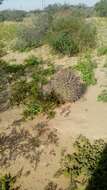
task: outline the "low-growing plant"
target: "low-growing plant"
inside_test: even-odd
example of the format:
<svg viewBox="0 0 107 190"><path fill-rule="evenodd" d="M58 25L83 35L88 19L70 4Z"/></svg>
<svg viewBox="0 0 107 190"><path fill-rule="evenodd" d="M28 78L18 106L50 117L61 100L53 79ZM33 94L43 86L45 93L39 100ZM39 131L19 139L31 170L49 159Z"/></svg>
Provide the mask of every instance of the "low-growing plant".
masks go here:
<svg viewBox="0 0 107 190"><path fill-rule="evenodd" d="M98 55L99 56L106 55L107 53L107 46L103 46L99 48L98 49L97 53Z"/></svg>
<svg viewBox="0 0 107 190"><path fill-rule="evenodd" d="M54 111L54 109L58 103L57 99L53 96L47 96L47 97L43 95L43 86L47 84L47 83L50 79L50 77L54 74L55 70L54 66L51 63L40 60L37 58L33 56L31 56L24 62L26 63L21 66L13 65L3 63L1 68L5 70L5 74L4 77L7 77L5 76L9 75L11 76L10 86L10 102L12 106L16 105L20 105L20 104L24 105L25 109L24 110L24 116L27 117L33 118L33 116L38 114L41 113L46 113L51 118L55 115L53 109Z"/></svg>
<svg viewBox="0 0 107 190"><path fill-rule="evenodd" d="M69 189L79 190L82 189L86 189L88 190L88 188L86 188L91 180L92 178L97 179L98 175L97 172L96 172L100 164L101 158L102 160L102 168L99 168L99 172L106 172L107 161L105 162L106 157L107 155L107 151L103 158L103 152L104 151L106 147L106 143L102 140L95 140L93 143L93 144L85 137L81 135L76 139L76 140L74 144L74 153L63 156L61 167L64 174L70 176L71 182ZM103 189L105 187L102 181L101 181L102 177L103 176L99 176L99 181L94 181L94 184L92 185L92 189L94 189L98 190L101 182L102 183L103 185ZM94 186L95 182L98 185ZM106 180L105 178L104 180Z"/></svg>
<svg viewBox="0 0 107 190"><path fill-rule="evenodd" d="M107 102L107 90L103 90L100 94L99 96L98 94L97 100L101 102Z"/></svg>
<svg viewBox="0 0 107 190"><path fill-rule="evenodd" d="M78 70L80 73L83 81L85 82L86 86L93 85L97 84L96 83L96 80L94 74L94 70L96 67L96 63L93 62L91 57L90 55L86 55L83 59L80 59L80 60L76 66L74 66L74 69Z"/></svg>
<svg viewBox="0 0 107 190"><path fill-rule="evenodd" d="M30 117L31 118L35 117L33 116L36 115L42 112L43 111L42 106L41 104L35 102L31 102L33 103L29 103L28 106L27 104L25 109L24 112L24 117L26 118Z"/></svg>
<svg viewBox="0 0 107 190"><path fill-rule="evenodd" d="M13 84L12 88L11 86L12 91L11 96L11 103L12 105L17 104L18 105L25 102L28 96L29 96L29 92L31 88L29 84L29 82L28 84L25 80L21 80Z"/></svg>
<svg viewBox="0 0 107 190"><path fill-rule="evenodd" d="M0 190L14 190L14 185L15 179L13 176L12 178L10 174L8 175L6 175L0 178Z"/></svg>

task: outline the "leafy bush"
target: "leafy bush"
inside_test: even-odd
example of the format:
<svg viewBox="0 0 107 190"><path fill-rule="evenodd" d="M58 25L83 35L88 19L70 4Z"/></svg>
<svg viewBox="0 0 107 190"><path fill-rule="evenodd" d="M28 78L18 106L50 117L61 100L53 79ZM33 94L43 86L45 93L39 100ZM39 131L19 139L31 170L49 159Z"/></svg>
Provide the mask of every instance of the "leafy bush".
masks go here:
<svg viewBox="0 0 107 190"><path fill-rule="evenodd" d="M99 56L106 55L107 53L107 46L103 46L99 48L98 49L97 53L98 55Z"/></svg>
<svg viewBox="0 0 107 190"><path fill-rule="evenodd" d="M97 98L98 101L107 102L107 90L103 90L99 96Z"/></svg>
<svg viewBox="0 0 107 190"><path fill-rule="evenodd" d="M92 145L89 140L85 137L81 135L75 140L74 147L75 150L73 154L64 155L62 159L61 166L63 173L70 176L71 178L71 183L69 189L73 189L72 188L75 190L85 189L89 190L86 187L91 179L91 177L95 179L97 178L97 175L99 175L99 181L94 181L94 184L93 184L91 189L93 190L94 189L98 190L101 183L103 184L103 188L100 189L105 189L105 187L102 181L102 176L96 172L98 168L96 167L100 167L99 171L97 172L106 172L107 160L106 162L107 151L103 158L103 151L105 150L106 146L105 142L102 140L95 140ZM102 158L102 165L100 165L100 162ZM94 186L95 182L98 185ZM106 178L105 179L106 181Z"/></svg>
<svg viewBox="0 0 107 190"><path fill-rule="evenodd" d="M82 80L85 82L86 86L92 85L96 84L96 80L94 74L94 69L96 68L96 64L94 63L93 62L90 55L86 55L83 59L80 60L76 66L74 66L74 69L78 70L80 73L82 77Z"/></svg>
<svg viewBox="0 0 107 190"><path fill-rule="evenodd" d="M71 55L79 52L85 50L83 49L91 48L95 47L96 41L96 30L94 26L92 24L88 23L84 20L77 17L68 17L64 16L66 17L56 19L54 20L51 28L50 31L47 36L48 43L52 46L55 51L58 52L65 54Z"/></svg>

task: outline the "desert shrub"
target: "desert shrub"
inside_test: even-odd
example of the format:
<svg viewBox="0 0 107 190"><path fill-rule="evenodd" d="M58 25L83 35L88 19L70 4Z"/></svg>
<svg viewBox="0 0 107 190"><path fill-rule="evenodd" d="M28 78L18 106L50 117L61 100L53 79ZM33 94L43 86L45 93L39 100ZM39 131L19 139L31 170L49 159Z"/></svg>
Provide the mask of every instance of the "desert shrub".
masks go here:
<svg viewBox="0 0 107 190"><path fill-rule="evenodd" d="M100 0L99 2L95 4L95 10L98 16L105 17L107 16L107 1L105 0Z"/></svg>
<svg viewBox="0 0 107 190"><path fill-rule="evenodd" d="M22 10L2 10L4 11L0 11L0 20L1 22L6 21L17 21L15 22L23 21L23 19L27 14L27 12Z"/></svg>
<svg viewBox="0 0 107 190"><path fill-rule="evenodd" d="M42 60L39 59L33 55L32 55L27 59L26 58L25 63L28 65L38 65L43 63Z"/></svg>
<svg viewBox="0 0 107 190"><path fill-rule="evenodd" d="M97 53L98 55L99 56L106 55L107 53L107 46L103 46L99 48L98 49Z"/></svg>
<svg viewBox="0 0 107 190"><path fill-rule="evenodd" d="M103 90L100 94L99 96L98 94L97 100L101 102L107 102L107 90Z"/></svg>
<svg viewBox="0 0 107 190"><path fill-rule="evenodd" d="M83 59L80 59L80 60L76 66L73 67L80 72L82 79L85 83L86 85L87 86L96 84L96 80L94 74L94 70L96 67L96 63L93 63L92 59L90 55L86 55Z"/></svg>
<svg viewBox="0 0 107 190"><path fill-rule="evenodd" d="M30 117L31 118L35 117L33 116L43 112L42 105L41 104L36 102L31 102L33 103L28 103L30 104L26 105L24 112L24 117L26 118Z"/></svg>
<svg viewBox="0 0 107 190"><path fill-rule="evenodd" d="M55 50L61 53L66 55L67 54L70 56L78 52L78 47L75 42L72 36L71 37L68 33L64 32L60 32L57 36L56 34L54 35L53 35L51 40L50 43Z"/></svg>
<svg viewBox="0 0 107 190"><path fill-rule="evenodd" d="M22 103L24 103L25 100L29 95L30 86L29 83L28 84L25 80L21 80L17 82L13 84L14 85L10 88L12 88L11 99L11 104L15 104L16 103L18 105Z"/></svg>
<svg viewBox="0 0 107 190"><path fill-rule="evenodd" d="M14 190L14 185L15 179L13 176L12 178L10 174L8 175L6 175L0 178L0 190Z"/></svg>
<svg viewBox="0 0 107 190"><path fill-rule="evenodd" d="M43 86L47 84L47 83L50 79L50 77L54 74L55 70L54 66L50 63L47 62L47 63L33 56L32 58L31 56L24 62L26 63L22 65L24 66L17 66L7 65L6 68L7 72L11 72L11 76L13 76L15 73L15 78L13 79L12 77L10 85L11 92L10 95L10 102L12 106L16 105L20 105L20 104L24 105L24 116L27 117L31 117L31 118L35 115L39 114L40 113L44 113L50 115L50 117L54 115L53 113L53 109L55 108L58 103L56 98L52 96L46 97L44 97L43 92Z"/></svg>
<svg viewBox="0 0 107 190"><path fill-rule="evenodd" d="M107 162L106 164L107 151L104 155L103 151L105 151L106 145L104 141L100 139L101 140L95 140L93 143L93 144L85 137L81 135L76 139L76 140L74 144L74 153L66 155L65 155L62 157L61 168L64 174L70 176L71 180L71 183L69 189L79 190L81 189L85 189L89 190L87 187L91 180L97 180L99 181L94 181L91 188L89 189L96 189L94 190L102 189L106 189L107 184L103 184L103 181L102 176L105 177L105 179L104 180L106 181L106 170ZM99 173L97 173L97 168L98 170ZM98 188L101 187L102 185L102 188Z"/></svg>
<svg viewBox="0 0 107 190"><path fill-rule="evenodd" d="M96 29L93 25L92 23L85 23L81 25L79 37L80 42L79 43L79 51L83 51L85 48L87 50L89 48L95 48L96 42Z"/></svg>
<svg viewBox="0 0 107 190"><path fill-rule="evenodd" d="M12 47L17 50L23 51L30 48L37 47L39 44L38 33L37 35L36 29L28 26L21 26L17 32L17 36L18 36L16 41L15 43L15 47Z"/></svg>
<svg viewBox="0 0 107 190"><path fill-rule="evenodd" d="M73 102L77 100L83 95L84 91L84 84L81 82L79 77L75 75L74 70L73 72L71 68L66 68L68 69L62 69L57 72L52 78L50 82L46 85L44 87L44 95L47 96L53 95L51 96L55 98L58 100L63 103L68 101Z"/></svg>
<svg viewBox="0 0 107 190"><path fill-rule="evenodd" d="M95 47L96 41L96 30L92 23L88 23L83 19L76 17L72 17L70 16L68 17L64 16L66 17L54 19L52 26L47 36L47 40L50 45L52 46L55 51L65 54L71 55L77 53L86 49Z"/></svg>
<svg viewBox="0 0 107 190"><path fill-rule="evenodd" d="M44 14L40 13L42 14L38 14L38 16L34 16L36 17L32 20L32 24L31 26L21 25L17 31L17 39L15 44L13 48L14 49L22 51L35 47L41 46L43 44L45 37L46 34L50 24L50 17L48 17L48 14Z"/></svg>

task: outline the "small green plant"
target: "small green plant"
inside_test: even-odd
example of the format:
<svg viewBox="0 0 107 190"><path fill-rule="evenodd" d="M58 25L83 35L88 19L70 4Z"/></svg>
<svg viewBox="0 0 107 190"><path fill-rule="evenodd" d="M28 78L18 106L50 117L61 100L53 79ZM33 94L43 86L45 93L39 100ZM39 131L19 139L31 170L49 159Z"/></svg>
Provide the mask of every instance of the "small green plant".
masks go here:
<svg viewBox="0 0 107 190"><path fill-rule="evenodd" d="M94 64L90 55L86 55L83 59L80 60L76 66L74 66L74 69L78 70L81 74L83 82L84 81L86 85L86 86L95 85L96 84L96 80L94 74L94 69L96 68L96 64L95 63Z"/></svg>
<svg viewBox="0 0 107 190"><path fill-rule="evenodd" d="M106 55L107 53L107 46L103 46L99 48L98 49L97 53L98 55L99 56Z"/></svg>
<svg viewBox="0 0 107 190"><path fill-rule="evenodd" d="M33 55L32 55L27 59L25 61L26 65L30 66L31 64L31 66L38 65L43 63L44 62Z"/></svg>
<svg viewBox="0 0 107 190"><path fill-rule="evenodd" d="M103 102L107 102L107 90L103 90L99 96L97 98L98 101Z"/></svg>
<svg viewBox="0 0 107 190"><path fill-rule="evenodd" d="M41 104L35 102L31 102L33 103L29 103L28 106L27 104L24 112L24 117L26 118L30 117L31 118L35 117L33 116L36 115L42 112L43 111L42 106Z"/></svg>
<svg viewBox="0 0 107 190"><path fill-rule="evenodd" d="M0 182L0 190L14 190L14 185L15 179L13 176L12 178L10 174L8 175L4 175L6 176L1 177Z"/></svg>

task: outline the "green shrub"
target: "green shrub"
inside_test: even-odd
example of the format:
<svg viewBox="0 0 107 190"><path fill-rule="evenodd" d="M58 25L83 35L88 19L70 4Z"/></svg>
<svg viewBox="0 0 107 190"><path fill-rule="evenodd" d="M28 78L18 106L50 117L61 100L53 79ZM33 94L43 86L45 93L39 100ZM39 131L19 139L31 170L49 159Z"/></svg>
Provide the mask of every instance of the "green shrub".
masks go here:
<svg viewBox="0 0 107 190"><path fill-rule="evenodd" d="M101 140L95 140L93 143L93 144L85 137L81 135L76 139L76 140L74 144L74 153L65 155L63 156L61 164L61 168L64 174L70 176L71 182L69 189L79 190L82 189L86 189L88 190L88 188L86 188L91 179L91 177L97 180L98 174L99 176L99 181L94 181L91 189L93 189L98 190L101 183L102 184L103 184L103 188L100 189L107 189L105 188L107 185L104 184L103 183L102 175L106 172L107 162L106 158L107 154L107 151L103 156L103 151L105 151L106 145L104 141L100 139ZM98 170L98 172L102 172L101 173L97 173L97 168ZM104 180L106 181L106 174ZM101 165L100 166L101 159L102 161ZM95 187L94 184L97 184Z"/></svg>
<svg viewBox="0 0 107 190"><path fill-rule="evenodd" d="M103 102L107 102L107 90L103 90L99 96L98 95L97 100Z"/></svg>
<svg viewBox="0 0 107 190"><path fill-rule="evenodd" d="M50 40L50 44L54 49L56 52L59 52L66 55L66 54L70 56L78 52L78 47L74 40L72 36L67 33L63 32L60 32L60 33L56 35L57 34L53 34L53 35Z"/></svg>
<svg viewBox="0 0 107 190"><path fill-rule="evenodd" d="M85 82L86 86L93 85L97 84L96 83L96 80L94 74L94 69L96 68L96 64L94 63L93 62L90 55L86 55L83 59L80 60L76 66L74 66L74 69L78 70L80 73L83 81Z"/></svg>
<svg viewBox="0 0 107 190"><path fill-rule="evenodd" d="M57 101L55 97L50 96L44 97L43 92L43 86L49 81L51 76L54 74L55 70L53 64L47 62L47 63L42 60L40 60L37 58L33 56L30 56L26 61L25 59L25 64L17 66L18 65L15 65L3 64L3 68L6 72L4 76L6 77L6 75L11 74L12 79L11 77L10 87L11 91L10 92L10 102L12 106L16 105L20 105L20 104L24 105L25 109L24 110L24 116L27 117L31 117L31 118L35 115L39 114L40 113L45 113L51 116L53 116L53 110L56 106L57 105Z"/></svg>
<svg viewBox="0 0 107 190"><path fill-rule="evenodd" d="M17 82L12 85L11 90L11 104L14 105L14 104L18 105L25 102L27 97L29 96L29 92L31 87L30 88L29 82L28 84L25 80L21 80Z"/></svg>
<svg viewBox="0 0 107 190"><path fill-rule="evenodd" d="M31 118L35 117L33 116L36 115L40 113L42 113L43 110L41 105L39 103L33 102L31 103L29 103L26 107L24 111L24 117L26 118L30 117Z"/></svg>
<svg viewBox="0 0 107 190"><path fill-rule="evenodd" d="M107 53L107 46L103 46L99 48L98 49L97 53L98 55L99 56L106 55Z"/></svg>
<svg viewBox="0 0 107 190"><path fill-rule="evenodd" d="M38 59L38 58L33 55L32 55L27 59L26 58L25 63L30 66L31 64L31 66L36 65L42 64L43 62L43 61Z"/></svg>
<svg viewBox="0 0 107 190"><path fill-rule="evenodd" d="M48 42L52 47L55 51L63 54L72 55L79 52L83 51L89 48L94 48L96 44L96 30L94 26L90 23L88 23L83 19L76 17L66 17L66 16L62 18L58 18L54 20L51 28L47 36L47 40Z"/></svg>

